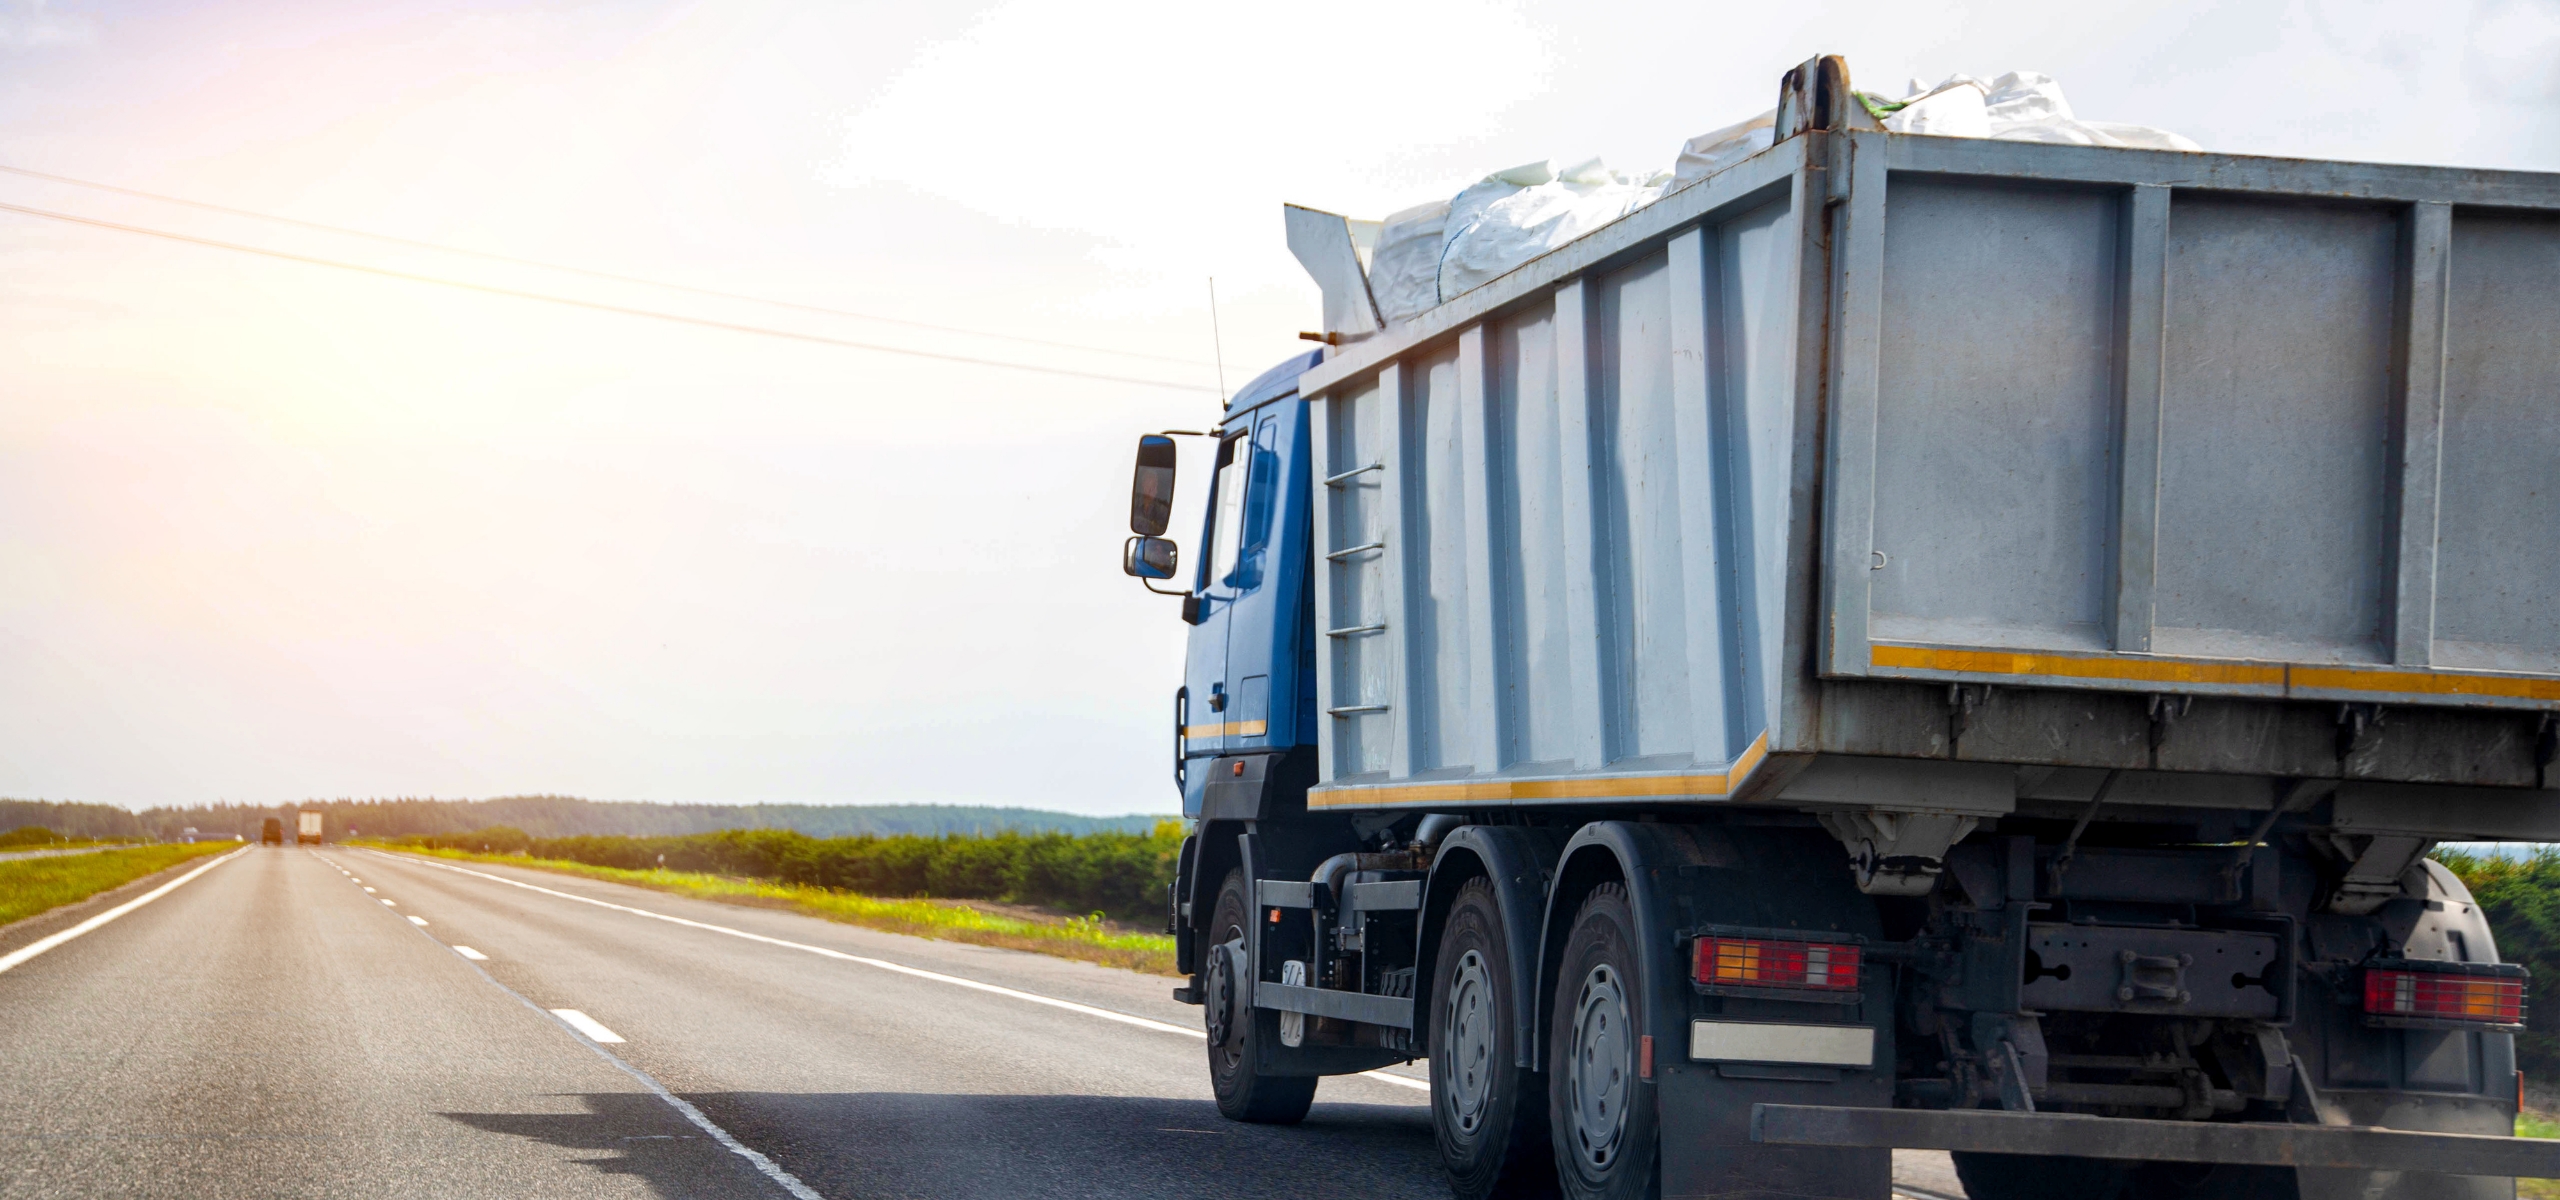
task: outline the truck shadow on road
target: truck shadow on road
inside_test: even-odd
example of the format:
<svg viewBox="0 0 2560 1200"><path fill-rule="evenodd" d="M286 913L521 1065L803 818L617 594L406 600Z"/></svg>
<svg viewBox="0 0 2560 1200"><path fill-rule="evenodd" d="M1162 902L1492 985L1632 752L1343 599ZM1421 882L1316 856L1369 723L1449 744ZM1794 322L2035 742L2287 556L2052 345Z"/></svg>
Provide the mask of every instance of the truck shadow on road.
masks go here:
<svg viewBox="0 0 2560 1200"><path fill-rule="evenodd" d="M1206 1100L1089 1096L1008 1096L902 1093L705 1093L685 1097L731 1133L831 1200L990 1197L1160 1197L1175 1198L1444 1197L1447 1192L1425 1107L1319 1103L1297 1127L1250 1126L1224 1120ZM586 1114L443 1113L460 1124L574 1150L611 1152L583 1162L601 1172L633 1176L668 1198L732 1193L740 1163L651 1096L593 1093Z"/></svg>

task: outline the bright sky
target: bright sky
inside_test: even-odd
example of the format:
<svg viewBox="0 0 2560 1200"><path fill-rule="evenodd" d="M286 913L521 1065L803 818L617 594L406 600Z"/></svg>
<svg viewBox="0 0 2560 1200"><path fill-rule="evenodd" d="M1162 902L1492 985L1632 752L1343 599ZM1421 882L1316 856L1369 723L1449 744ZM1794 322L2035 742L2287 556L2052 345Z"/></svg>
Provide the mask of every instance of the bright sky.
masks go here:
<svg viewBox="0 0 2560 1200"><path fill-rule="evenodd" d="M2028 68L2057 75L2083 118L2158 124L2224 151L2560 170L2560 1L2091 5L1298 3L716 4L0 2L0 164L480 250L902 319L1151 354L1171 362L994 341L535 271L0 175L0 202L385 267L841 338L1174 383L1190 391L961 365L564 309L0 212L0 795L126 803L537 792L658 800L1015 803L1090 812L1170 810L1168 725L1184 626L1117 569L1133 435L1213 420L1217 385L1206 279L1216 275L1231 385L1295 349L1318 304L1281 242L1282 200L1371 216L1448 194L1491 168L1600 153L1622 169L1666 165L1682 139L1767 108L1782 70L1818 51L1844 53L1863 86Z"/></svg>

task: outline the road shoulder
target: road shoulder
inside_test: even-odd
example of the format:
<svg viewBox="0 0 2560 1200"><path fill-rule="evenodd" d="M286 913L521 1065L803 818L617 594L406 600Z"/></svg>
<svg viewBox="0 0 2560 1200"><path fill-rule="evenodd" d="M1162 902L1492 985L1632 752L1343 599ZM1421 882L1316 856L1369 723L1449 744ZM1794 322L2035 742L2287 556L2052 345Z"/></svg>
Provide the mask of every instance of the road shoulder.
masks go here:
<svg viewBox="0 0 2560 1200"><path fill-rule="evenodd" d="M219 856L210 856L185 860L117 886L7 924L0 924L0 955L5 955L151 890Z"/></svg>

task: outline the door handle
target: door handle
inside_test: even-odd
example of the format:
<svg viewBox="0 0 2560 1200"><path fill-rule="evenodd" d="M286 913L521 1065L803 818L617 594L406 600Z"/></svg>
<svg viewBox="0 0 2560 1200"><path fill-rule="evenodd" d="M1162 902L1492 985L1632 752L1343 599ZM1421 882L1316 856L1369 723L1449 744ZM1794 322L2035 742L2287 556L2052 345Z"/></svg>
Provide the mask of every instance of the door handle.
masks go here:
<svg viewBox="0 0 2560 1200"><path fill-rule="evenodd" d="M1227 704L1227 697L1222 682L1214 682L1210 688L1209 706L1213 712L1223 712Z"/></svg>
<svg viewBox="0 0 2560 1200"><path fill-rule="evenodd" d="M1186 685L1177 688L1175 700L1173 771L1178 793L1185 791L1187 781L1187 758L1186 727L1188 711L1188 689Z"/></svg>

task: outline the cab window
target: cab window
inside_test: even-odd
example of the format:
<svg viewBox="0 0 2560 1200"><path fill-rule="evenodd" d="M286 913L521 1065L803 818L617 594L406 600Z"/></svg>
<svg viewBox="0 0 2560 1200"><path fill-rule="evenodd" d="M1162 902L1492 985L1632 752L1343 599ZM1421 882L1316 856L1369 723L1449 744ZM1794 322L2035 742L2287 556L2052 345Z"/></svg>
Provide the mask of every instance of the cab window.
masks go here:
<svg viewBox="0 0 2560 1200"><path fill-rule="evenodd" d="M1224 439L1220 444L1213 485L1210 553L1205 560L1201 588L1229 582L1237 567L1242 549L1242 527L1249 487L1249 465L1253 457L1243 436Z"/></svg>
<svg viewBox="0 0 2560 1200"><path fill-rule="evenodd" d="M1255 563L1270 537L1279 478L1279 458L1277 449L1279 422L1273 418L1264 418L1256 429L1249 454L1239 445L1239 457L1250 457L1243 517L1242 558L1248 568ZM1239 580L1239 586L1255 586L1252 580Z"/></svg>

